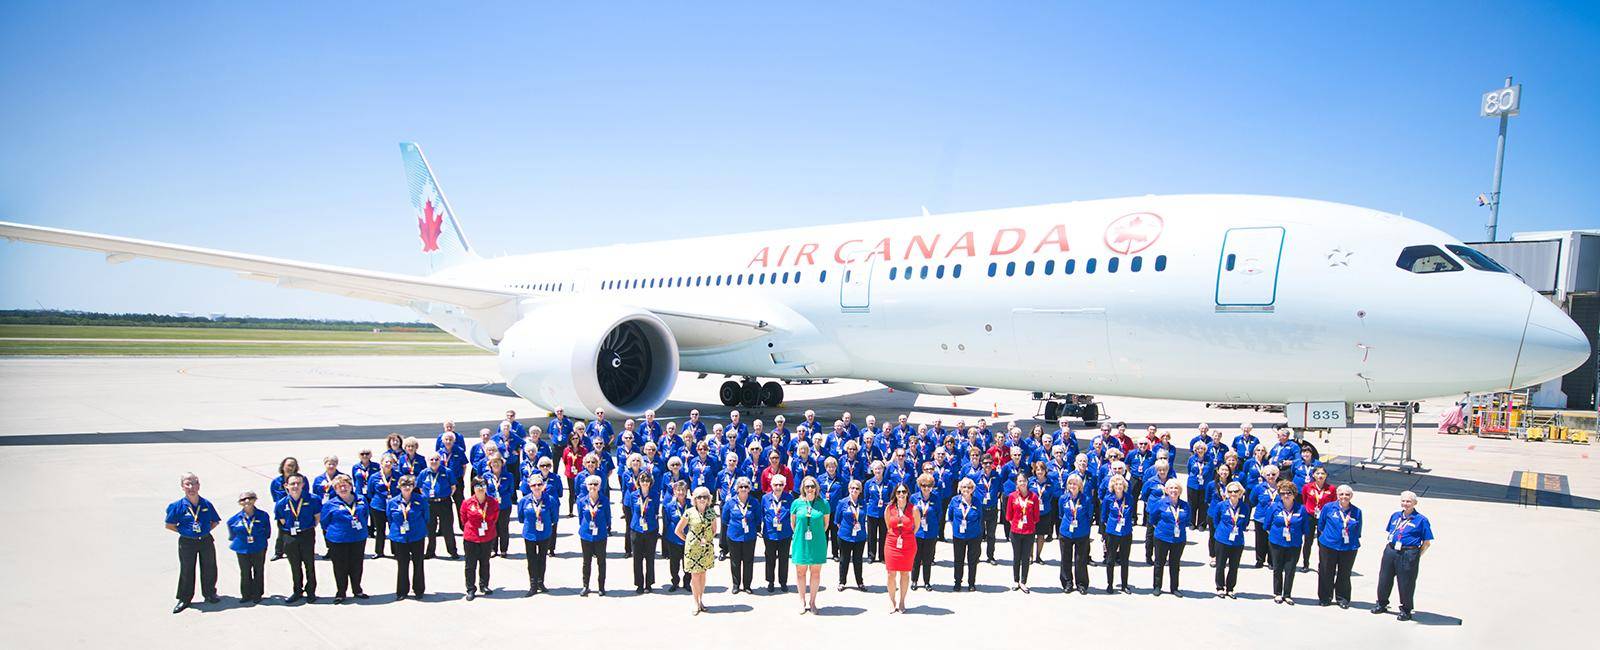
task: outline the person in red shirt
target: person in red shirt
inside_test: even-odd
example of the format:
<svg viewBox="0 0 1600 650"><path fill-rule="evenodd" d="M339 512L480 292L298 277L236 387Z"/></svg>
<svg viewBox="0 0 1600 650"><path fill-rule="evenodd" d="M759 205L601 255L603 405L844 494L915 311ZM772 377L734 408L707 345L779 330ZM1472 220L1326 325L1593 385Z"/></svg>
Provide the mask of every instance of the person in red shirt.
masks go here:
<svg viewBox="0 0 1600 650"><path fill-rule="evenodd" d="M1010 537L1013 553L1013 569L1014 583L1013 590L1019 590L1026 593L1030 591L1026 584L1033 551L1033 539L1041 508L1040 497L1032 491L1028 474L1024 472L1018 472L1014 491L1006 499L1006 518L1010 528Z"/></svg>
<svg viewBox="0 0 1600 650"><path fill-rule="evenodd" d="M460 509L460 516L465 544L465 581L468 601L475 599L480 583L483 595L489 595L493 590L489 587L490 573L489 555L496 539L498 518L500 514L499 505L495 500L488 497L486 482L480 476L472 479L472 496L463 503Z"/></svg>
<svg viewBox="0 0 1600 650"><path fill-rule="evenodd" d="M1306 514L1306 530L1312 532L1304 535L1305 540L1302 544L1302 561L1298 571L1307 573L1310 569L1311 550L1316 536L1314 532L1319 530L1318 516L1324 506L1337 500L1337 489L1327 482L1327 471L1319 466L1313 473L1313 480L1305 484L1301 490L1302 505Z"/></svg>
<svg viewBox="0 0 1600 650"><path fill-rule="evenodd" d="M574 431L570 436L567 444L562 453L562 472L566 479L568 515L570 517L574 515L578 493L575 478L583 469L583 459L589 453L583 436L580 432Z"/></svg>
<svg viewBox="0 0 1600 650"><path fill-rule="evenodd" d="M783 476L785 487L794 483L792 473L787 467L782 465L779 453L774 450L768 453L769 466L762 470L760 488L763 493L770 493L772 489L772 477L777 476Z"/></svg>

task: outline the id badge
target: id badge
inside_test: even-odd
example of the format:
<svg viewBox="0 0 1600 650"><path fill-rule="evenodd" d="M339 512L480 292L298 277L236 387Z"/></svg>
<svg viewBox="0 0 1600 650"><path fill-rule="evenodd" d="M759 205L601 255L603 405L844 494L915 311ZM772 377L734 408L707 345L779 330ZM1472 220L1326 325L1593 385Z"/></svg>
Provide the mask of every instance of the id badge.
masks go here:
<svg viewBox="0 0 1600 650"><path fill-rule="evenodd" d="M963 518L960 522L958 526L958 532L965 535L966 526L966 522Z"/></svg>
<svg viewBox="0 0 1600 650"><path fill-rule="evenodd" d="M403 521L400 527L400 533L405 534L409 532L409 528L408 523Z"/></svg>
<svg viewBox="0 0 1600 650"><path fill-rule="evenodd" d="M1021 518L1020 523L1019 521L1019 526L1026 526L1028 523L1028 517L1024 514Z"/></svg>
<svg viewBox="0 0 1600 650"><path fill-rule="evenodd" d="M353 514L351 518L352 526L355 528L363 528L362 522L356 517Z"/></svg>
<svg viewBox="0 0 1600 650"><path fill-rule="evenodd" d="M897 537L895 547L897 549L903 549L903 545L904 537Z"/></svg>
<svg viewBox="0 0 1600 650"><path fill-rule="evenodd" d="M481 536L485 536L487 533L487 524L481 524L478 528L478 534Z"/></svg>
<svg viewBox="0 0 1600 650"><path fill-rule="evenodd" d="M1402 550L1402 543L1398 540L1394 542L1393 547L1396 551Z"/></svg>
<svg viewBox="0 0 1600 650"><path fill-rule="evenodd" d="M1231 540L1238 540L1240 530L1238 528L1234 528L1230 533L1229 538Z"/></svg>
<svg viewBox="0 0 1600 650"><path fill-rule="evenodd" d="M774 523L774 530L781 532L783 529L783 523L780 521Z"/></svg>
<svg viewBox="0 0 1600 650"><path fill-rule="evenodd" d="M1069 533L1075 532L1077 524L1075 519L1069 523Z"/></svg>
<svg viewBox="0 0 1600 650"><path fill-rule="evenodd" d="M544 525L542 520L537 520L535 523L535 531L544 531Z"/></svg>
<svg viewBox="0 0 1600 650"><path fill-rule="evenodd" d="M192 530L196 533L201 533L201 528L200 524L197 519L192 525Z"/></svg>
<svg viewBox="0 0 1600 650"><path fill-rule="evenodd" d="M813 537L812 531L808 530L804 533L803 539L806 541L812 541Z"/></svg>
<svg viewBox="0 0 1600 650"><path fill-rule="evenodd" d="M598 535L598 529L596 524L591 523L590 529L591 535Z"/></svg>
<svg viewBox="0 0 1600 650"><path fill-rule="evenodd" d="M298 525L290 528L290 536L298 536L300 533L300 529Z"/></svg>
<svg viewBox="0 0 1600 650"><path fill-rule="evenodd" d="M862 533L862 526L858 523L853 526L852 534L858 535Z"/></svg>
<svg viewBox="0 0 1600 650"><path fill-rule="evenodd" d="M247 544L253 544L254 540L253 535L247 535Z"/></svg>

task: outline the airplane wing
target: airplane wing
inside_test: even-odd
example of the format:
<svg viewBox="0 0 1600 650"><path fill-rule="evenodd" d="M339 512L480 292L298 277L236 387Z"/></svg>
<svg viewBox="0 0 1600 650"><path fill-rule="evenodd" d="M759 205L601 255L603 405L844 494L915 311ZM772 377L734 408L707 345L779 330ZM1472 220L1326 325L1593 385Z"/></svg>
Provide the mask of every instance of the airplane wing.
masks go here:
<svg viewBox="0 0 1600 650"><path fill-rule="evenodd" d="M281 287L304 289L402 305L415 301L439 302L474 309L492 308L524 296L518 292L438 281L423 277L328 265L38 226L0 222L0 239L39 243L106 253L107 262L119 263L141 258L166 260L233 270L248 279L272 282Z"/></svg>

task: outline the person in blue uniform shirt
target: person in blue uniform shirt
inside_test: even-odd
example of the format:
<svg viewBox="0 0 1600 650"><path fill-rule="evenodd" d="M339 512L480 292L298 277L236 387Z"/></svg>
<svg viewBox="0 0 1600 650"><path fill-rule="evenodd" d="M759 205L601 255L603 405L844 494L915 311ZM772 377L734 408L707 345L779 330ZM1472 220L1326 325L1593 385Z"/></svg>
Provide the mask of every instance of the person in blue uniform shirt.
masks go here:
<svg viewBox="0 0 1600 650"><path fill-rule="evenodd" d="M694 507L688 498L690 488L689 482L680 480L671 484L669 497L663 500L661 507L661 529L662 551L668 562L671 581L666 591L673 594L681 588L688 586L688 575L683 573L682 564L684 553L684 539L678 534L677 527L679 521L687 510Z"/></svg>
<svg viewBox="0 0 1600 650"><path fill-rule="evenodd" d="M637 474L635 489L629 492L625 498L628 522L627 534L632 542L633 577L637 595L654 591L656 544L660 529L660 510L661 503L652 474L647 468Z"/></svg>
<svg viewBox="0 0 1600 650"><path fill-rule="evenodd" d="M867 516L862 481L851 479L848 483L845 495L831 507L836 528L839 565L838 590L842 592L845 587L848 571L853 569L857 588L862 591L866 591L862 574L863 558L867 537Z"/></svg>
<svg viewBox="0 0 1600 650"><path fill-rule="evenodd" d="M1297 489L1303 489L1305 485L1313 481L1316 470L1323 468L1323 463L1315 458L1312 448L1308 445L1301 445L1299 457L1291 465L1291 475Z"/></svg>
<svg viewBox="0 0 1600 650"><path fill-rule="evenodd" d="M429 504L417 493L415 476L403 475L396 482L395 494L384 503L389 538L397 565L396 600L406 600L409 591L416 599L422 599L425 591L423 540L428 533Z"/></svg>
<svg viewBox="0 0 1600 650"><path fill-rule="evenodd" d="M917 546L910 577L910 589L917 589L920 581L921 586L931 591L932 570L936 560L937 543L942 535L944 511L941 500L937 492L936 481L931 473L925 471L916 480L916 490L910 498L910 504L918 513L918 524L913 534L917 542Z"/></svg>
<svg viewBox="0 0 1600 650"><path fill-rule="evenodd" d="M1214 525L1214 520L1210 515L1213 505L1226 499L1228 486L1235 482L1231 469L1226 465L1218 465L1213 468L1213 476L1207 480L1204 492L1204 499L1200 504L1196 504L1195 508L1204 508L1208 511L1206 517L1209 529ZM1211 567L1218 567L1219 538L1211 534L1207 539L1208 555Z"/></svg>
<svg viewBox="0 0 1600 650"><path fill-rule="evenodd" d="M372 450L363 448L358 452L358 460L350 467L350 474L353 480L353 490L356 497L364 501L371 476L381 468L380 464L373 460ZM390 434L394 437L396 446L399 446L401 441L397 434Z"/></svg>
<svg viewBox="0 0 1600 650"><path fill-rule="evenodd" d="M306 478L300 474L298 460L294 457L286 457L279 463L278 474L269 485L270 503L274 504L287 495L286 482L293 477L300 477L304 482ZM286 555L285 551L286 537L283 530L279 530L275 543L274 560L282 559Z"/></svg>
<svg viewBox="0 0 1600 650"><path fill-rule="evenodd" d="M1203 441L1196 441L1191 448L1191 455L1187 463L1187 490L1188 502L1198 509L1203 509L1206 501L1205 494L1205 484L1212 475L1214 470L1207 455L1208 445ZM1197 511L1191 524L1192 529L1201 530L1206 528L1207 522L1204 515Z"/></svg>
<svg viewBox="0 0 1600 650"><path fill-rule="evenodd" d="M230 518L227 523L230 549L236 553L240 571L240 603L260 604L264 594L264 573L265 557L271 531L271 515L256 508L257 496L255 492L246 490L239 495L238 502L241 510Z"/></svg>
<svg viewBox="0 0 1600 650"><path fill-rule="evenodd" d="M278 524L280 538L286 540L284 544L285 554L289 561L292 581L292 593L285 602L292 604L304 597L309 604L316 601L315 541L321 505L320 500L310 494L305 478L296 476L287 481L285 496L277 500L274 507L274 517Z"/></svg>
<svg viewBox="0 0 1600 650"><path fill-rule="evenodd" d="M180 563L180 572L177 589L177 603L172 613L178 613L189 607L194 596L196 573L198 567L201 592L206 602L213 604L221 601L216 592L217 570L214 538L210 532L221 523L220 514L209 501L200 496L200 480L195 474L189 473L180 476L180 486L185 496L166 506L165 527L178 534L178 547Z"/></svg>
<svg viewBox="0 0 1600 650"><path fill-rule="evenodd" d="M790 520L790 509L793 496L788 489L787 478L780 474L774 474L770 479L772 488L761 500L762 521L761 526L764 551L764 560L768 593L786 592L789 576L789 564L793 531Z"/></svg>
<svg viewBox="0 0 1600 650"><path fill-rule="evenodd" d="M489 471L483 477L487 485L489 497L495 500L499 511L503 514L496 519L496 546L490 557L499 556L504 558L509 548L509 527L512 508L516 502L517 477L506 470L506 461L501 457L491 455L488 464Z"/></svg>
<svg viewBox="0 0 1600 650"><path fill-rule="evenodd" d="M1399 583L1399 621L1409 621L1413 617L1415 588L1422 555L1430 548L1434 536L1429 519L1415 509L1419 498L1410 490L1400 493L1401 509L1391 515L1386 526L1386 542L1380 568L1377 592L1377 602L1371 611L1375 614L1387 613L1390 595L1395 582Z"/></svg>
<svg viewBox="0 0 1600 650"><path fill-rule="evenodd" d="M606 560L606 543L611 530L611 516L610 505L602 491L602 479L597 475L591 475L584 478L585 495L579 499L578 515L579 533L583 561L582 576L583 584L582 597L593 593L590 588L591 564L597 562L598 591L600 596L605 596Z"/></svg>
<svg viewBox="0 0 1600 650"><path fill-rule="evenodd" d="M984 554L989 564L997 564L994 554L1001 503L1005 496L1004 482L994 467L994 458L988 454L983 454L980 460L980 470L967 476L975 482L975 495L983 509L983 538Z"/></svg>
<svg viewBox="0 0 1600 650"><path fill-rule="evenodd" d="M563 408L558 407L554 410L552 419L547 424L546 428L551 438L557 441L565 441L569 440L574 429L574 421L565 415Z"/></svg>
<svg viewBox="0 0 1600 650"><path fill-rule="evenodd" d="M520 477L523 450L526 445L525 438L513 427L514 421L504 420L498 424L498 429L492 437L496 445L500 449L505 462L505 468L507 472Z"/></svg>
<svg viewBox="0 0 1600 650"><path fill-rule="evenodd" d="M384 454L378 470L369 476L366 489L362 494L363 501L367 506L370 522L368 529L370 538L374 538L375 558L384 558L384 545L388 535L387 512L386 504L394 492L398 476L394 471L397 461L394 455Z"/></svg>
<svg viewBox="0 0 1600 650"><path fill-rule="evenodd" d="M1305 529L1305 516L1303 508L1296 502L1298 493L1292 481L1282 479L1276 484L1277 496L1267 507L1266 522L1270 546L1269 552L1273 573L1273 583L1274 602L1293 605L1292 588Z"/></svg>
<svg viewBox="0 0 1600 650"><path fill-rule="evenodd" d="M426 467L425 459L420 452L420 443L416 437L406 437L403 442L404 453L398 457L396 471L402 474L414 477Z"/></svg>
<svg viewBox="0 0 1600 650"><path fill-rule="evenodd" d="M1066 480L1065 489L1058 497L1055 511L1057 522L1058 543L1061 556L1060 580L1064 593L1076 590L1081 594L1087 594L1089 590L1090 536L1094 511L1096 507L1094 500L1084 489L1084 480L1078 474L1069 474Z"/></svg>
<svg viewBox="0 0 1600 650"><path fill-rule="evenodd" d="M819 497L828 504L830 513L836 513L829 520L829 528L828 532L831 558L837 561L839 557L839 540L837 534L838 527L837 512L837 503L846 495L849 482L847 478L840 474L838 470L838 459L830 456L823 461L823 471L816 477L819 484Z"/></svg>
<svg viewBox="0 0 1600 650"><path fill-rule="evenodd" d="M329 549L328 555L333 565L336 587L335 604L344 603L348 588L358 600L369 598L361 587L365 543L368 536L368 514L366 505L356 498L351 477L340 475L332 480L333 492L332 496L322 501L320 520Z"/></svg>
<svg viewBox="0 0 1600 650"><path fill-rule="evenodd" d="M556 484L553 479L547 479L542 473L534 473L528 477L528 490L519 503L518 511L521 524L521 535L525 544L525 553L530 587L524 597L547 591L545 584L547 562L555 535L555 527L560 511L560 498L549 491L549 486Z"/></svg>
<svg viewBox="0 0 1600 650"><path fill-rule="evenodd" d="M1279 427L1276 433L1276 442L1269 448L1269 457L1273 463L1279 466L1280 476L1287 476L1286 472L1290 470L1293 463L1300 458L1300 444L1290 439L1291 431L1288 427Z"/></svg>
<svg viewBox="0 0 1600 650"><path fill-rule="evenodd" d="M978 485L969 475L957 482L955 495L946 507L944 518L950 522L950 532L954 554L954 591L962 591L964 577L968 591L976 591L976 572L980 549L984 536L984 526L985 516L982 502L976 495Z"/></svg>
<svg viewBox="0 0 1600 650"><path fill-rule="evenodd" d="M608 449L616 444L616 433L612 426L605 418L603 409L595 409L594 419L587 423L585 428L587 437L590 442L590 450Z"/></svg>
<svg viewBox="0 0 1600 650"><path fill-rule="evenodd" d="M884 464L880 461L873 461L869 467L870 477L864 484L864 495L866 502L868 520L867 541L867 562L876 563L882 560L884 537L884 509L895 484L890 478L886 477Z"/></svg>
<svg viewBox="0 0 1600 650"><path fill-rule="evenodd" d="M1164 570L1170 577L1170 593L1175 596L1182 597L1179 587L1180 565L1186 539L1186 532L1191 516L1191 505L1181 499L1184 486L1178 478L1171 478L1164 483L1162 496L1149 504L1150 508L1147 512L1155 543L1153 569L1153 596L1160 596L1162 591Z"/></svg>
<svg viewBox="0 0 1600 650"><path fill-rule="evenodd" d="M1354 492L1350 485L1340 485L1337 489L1335 502L1323 506L1317 520L1317 537L1319 545L1319 583L1318 587L1319 605L1326 606L1336 603L1342 609L1348 609L1350 600L1350 578L1357 552L1359 548L1362 529L1362 511L1352 503Z"/></svg>
<svg viewBox="0 0 1600 650"><path fill-rule="evenodd" d="M1128 478L1120 474L1115 474L1110 477L1105 495L1101 500L1099 506L1107 583L1106 593L1113 593L1114 585L1120 584L1120 590L1124 593L1131 593L1128 580L1133 525L1137 515L1137 506L1134 496L1130 491ZM1114 569L1120 569L1120 583L1114 581Z"/></svg>
<svg viewBox="0 0 1600 650"><path fill-rule="evenodd" d="M1245 498L1245 490L1240 482L1228 480L1224 486L1222 497L1209 505L1212 528L1211 539L1214 557L1215 575L1215 590L1219 597L1236 598L1235 592L1238 570L1244 544L1244 531L1250 523L1248 503Z"/></svg>
<svg viewBox="0 0 1600 650"><path fill-rule="evenodd" d="M1261 442L1253 433L1253 424L1247 422L1240 425L1240 432L1234 439L1231 444L1231 448L1242 459L1247 459L1253 457L1255 448L1260 446Z"/></svg>
<svg viewBox="0 0 1600 650"><path fill-rule="evenodd" d="M752 481L747 477L741 476L736 479L732 496L723 503L721 515L729 549L731 580L734 594L751 591L756 538L760 535L763 520L762 505L757 498L752 498Z"/></svg>
<svg viewBox="0 0 1600 650"><path fill-rule="evenodd" d="M1277 466L1269 464L1261 467L1261 479L1257 481L1255 487L1247 493L1246 499L1250 506L1250 514L1254 527L1254 538L1255 568L1263 568L1269 560L1270 540L1268 533L1268 518L1273 501L1278 498L1277 484L1278 474Z"/></svg>
<svg viewBox="0 0 1600 650"><path fill-rule="evenodd" d="M418 474L415 482L419 491L419 497L426 502L428 511L427 540L424 559L436 558L436 544L439 539L443 538L446 550L452 559L459 557L456 546L454 525L455 517L454 495L456 482L454 476L437 453L426 458L427 467Z"/></svg>
<svg viewBox="0 0 1600 650"><path fill-rule="evenodd" d="M311 485L313 495L320 500L324 500L332 496L334 479L344 474L339 470L340 460L335 454L323 457L324 472L313 478Z"/></svg>
<svg viewBox="0 0 1600 650"><path fill-rule="evenodd" d="M445 430L435 441L435 453L440 456L443 467L449 471L454 483L452 498L455 507L458 509L465 497L465 482L468 464L467 448L465 442L454 430L454 422L445 421Z"/></svg>

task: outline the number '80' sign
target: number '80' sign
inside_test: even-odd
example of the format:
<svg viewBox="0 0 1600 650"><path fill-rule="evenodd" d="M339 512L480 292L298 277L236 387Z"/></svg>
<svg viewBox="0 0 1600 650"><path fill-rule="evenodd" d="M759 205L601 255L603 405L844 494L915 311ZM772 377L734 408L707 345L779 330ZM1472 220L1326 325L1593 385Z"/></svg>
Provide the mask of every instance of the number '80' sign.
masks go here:
<svg viewBox="0 0 1600 650"><path fill-rule="evenodd" d="M1520 104L1521 84L1497 89L1484 94L1481 101L1480 116L1487 117L1514 116L1519 113Z"/></svg>

